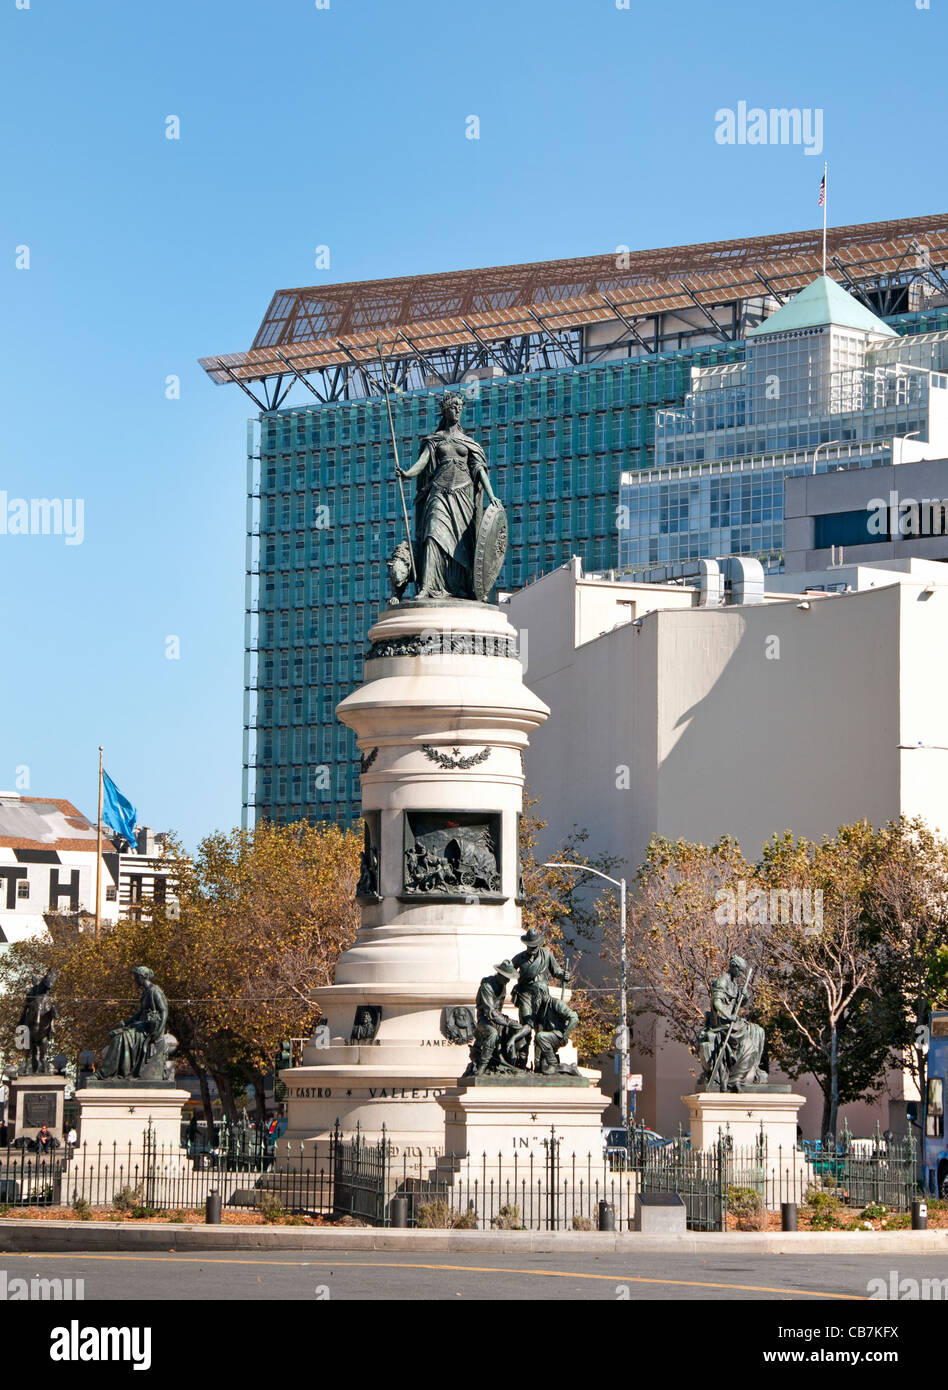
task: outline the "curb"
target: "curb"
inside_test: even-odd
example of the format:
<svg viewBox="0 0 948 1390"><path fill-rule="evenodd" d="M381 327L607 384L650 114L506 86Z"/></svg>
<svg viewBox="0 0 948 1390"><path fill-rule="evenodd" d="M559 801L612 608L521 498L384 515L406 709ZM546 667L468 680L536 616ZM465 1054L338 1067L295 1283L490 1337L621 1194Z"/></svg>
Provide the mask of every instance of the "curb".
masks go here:
<svg viewBox="0 0 948 1390"><path fill-rule="evenodd" d="M726 1251L732 1254L948 1254L948 1230L926 1232L752 1233L687 1233L679 1235L655 1236L632 1233L426 1231L352 1227L340 1228L249 1227L190 1225L136 1225L112 1223L0 1220L0 1254L125 1252L156 1253L183 1252L280 1251L397 1252L407 1255L435 1252L447 1253L540 1254L585 1253L701 1255Z"/></svg>

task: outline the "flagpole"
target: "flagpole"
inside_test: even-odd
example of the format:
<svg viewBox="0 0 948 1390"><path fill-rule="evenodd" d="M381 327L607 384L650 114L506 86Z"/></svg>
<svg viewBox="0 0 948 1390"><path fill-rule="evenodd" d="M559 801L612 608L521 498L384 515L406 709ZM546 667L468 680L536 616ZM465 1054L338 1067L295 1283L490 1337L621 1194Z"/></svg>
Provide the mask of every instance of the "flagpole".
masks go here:
<svg viewBox="0 0 948 1390"><path fill-rule="evenodd" d="M826 274L827 226L828 182L828 165L826 161L824 164L823 197L823 239L822 262L822 271L824 278Z"/></svg>
<svg viewBox="0 0 948 1390"><path fill-rule="evenodd" d="M103 804L103 746L99 745L99 751L97 831L96 895L95 912L95 935L99 936L101 924L101 877L102 855L102 826Z"/></svg>

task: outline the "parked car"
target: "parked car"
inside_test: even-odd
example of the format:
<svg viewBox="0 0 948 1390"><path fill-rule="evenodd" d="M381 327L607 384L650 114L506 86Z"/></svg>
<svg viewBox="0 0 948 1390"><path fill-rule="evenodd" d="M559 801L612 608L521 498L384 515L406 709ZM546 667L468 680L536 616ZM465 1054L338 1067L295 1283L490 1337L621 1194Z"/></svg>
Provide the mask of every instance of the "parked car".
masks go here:
<svg viewBox="0 0 948 1390"><path fill-rule="evenodd" d="M617 1168L627 1166L630 1160L630 1138L633 1161L644 1150L662 1148L671 1142L653 1130L647 1127L634 1127L627 1131L621 1127L612 1127L604 1126L602 1130L604 1155L610 1167Z"/></svg>

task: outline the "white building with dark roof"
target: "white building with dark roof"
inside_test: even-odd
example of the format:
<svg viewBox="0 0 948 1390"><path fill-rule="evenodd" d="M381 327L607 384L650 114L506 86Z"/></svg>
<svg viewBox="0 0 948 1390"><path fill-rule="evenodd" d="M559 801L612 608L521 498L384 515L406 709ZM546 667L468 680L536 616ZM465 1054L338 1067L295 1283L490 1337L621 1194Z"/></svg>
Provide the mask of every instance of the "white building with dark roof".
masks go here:
<svg viewBox="0 0 948 1390"><path fill-rule="evenodd" d="M26 797L6 792L0 794L0 946L41 934L45 930L44 913L57 910L95 912L97 828L69 801L57 798ZM109 837L103 839L102 874L102 921L113 922L118 918L119 857Z"/></svg>

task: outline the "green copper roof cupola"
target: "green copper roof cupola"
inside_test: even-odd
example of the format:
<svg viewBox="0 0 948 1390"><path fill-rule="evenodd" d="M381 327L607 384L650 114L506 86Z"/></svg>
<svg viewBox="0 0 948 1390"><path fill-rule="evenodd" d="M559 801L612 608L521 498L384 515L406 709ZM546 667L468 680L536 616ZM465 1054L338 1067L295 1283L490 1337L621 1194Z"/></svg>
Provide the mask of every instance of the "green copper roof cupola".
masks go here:
<svg viewBox="0 0 948 1390"><path fill-rule="evenodd" d="M747 331L747 338L814 327L833 325L886 336L896 336L893 329L826 275L821 275L763 322Z"/></svg>

